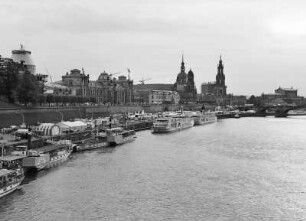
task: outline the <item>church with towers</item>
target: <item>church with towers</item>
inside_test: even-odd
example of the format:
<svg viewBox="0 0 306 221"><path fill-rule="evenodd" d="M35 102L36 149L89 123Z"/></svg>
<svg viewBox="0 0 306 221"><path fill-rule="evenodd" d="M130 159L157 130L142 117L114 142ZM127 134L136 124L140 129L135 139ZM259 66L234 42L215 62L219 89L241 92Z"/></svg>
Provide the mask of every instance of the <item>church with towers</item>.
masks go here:
<svg viewBox="0 0 306 221"><path fill-rule="evenodd" d="M227 87L225 84L224 66L223 63L221 56L220 55L219 63L217 69L216 81L214 82L212 82L202 83L201 88L201 94L205 96L213 96L218 98L222 98L226 97L227 93L226 91Z"/></svg>
<svg viewBox="0 0 306 221"><path fill-rule="evenodd" d="M188 102L192 102L197 100L197 92L194 80L194 74L192 70L190 69L187 74L185 70L184 56L182 54L182 58L181 67L180 73L177 74L177 78L175 83L174 86L174 91L176 91L179 93L180 97L180 101L183 103Z"/></svg>

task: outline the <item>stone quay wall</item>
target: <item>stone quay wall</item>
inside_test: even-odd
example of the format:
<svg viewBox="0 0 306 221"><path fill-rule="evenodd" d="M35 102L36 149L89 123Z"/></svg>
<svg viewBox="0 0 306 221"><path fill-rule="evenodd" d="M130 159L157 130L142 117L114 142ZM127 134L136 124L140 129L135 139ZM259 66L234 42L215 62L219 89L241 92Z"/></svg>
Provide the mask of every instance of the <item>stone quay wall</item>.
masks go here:
<svg viewBox="0 0 306 221"><path fill-rule="evenodd" d="M28 125L32 125L45 122L52 123L60 122L62 120L66 121L68 120L72 120L76 118L94 118L110 116L110 115L131 112L139 112L143 110L146 112L152 113L161 112L167 110L171 111L175 111L179 109L179 106L175 105L156 105L152 106L99 106L77 107L63 107L59 108L55 107L50 107L26 109L10 109L0 110L0 128L8 127L11 125L19 125L23 123Z"/></svg>

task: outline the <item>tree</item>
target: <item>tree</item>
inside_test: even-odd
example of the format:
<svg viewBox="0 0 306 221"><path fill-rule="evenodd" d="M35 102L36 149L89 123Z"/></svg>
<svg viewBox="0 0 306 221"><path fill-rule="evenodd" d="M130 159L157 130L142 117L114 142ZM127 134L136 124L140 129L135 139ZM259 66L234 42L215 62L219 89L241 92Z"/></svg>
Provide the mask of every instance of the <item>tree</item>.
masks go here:
<svg viewBox="0 0 306 221"><path fill-rule="evenodd" d="M254 105L256 107L261 107L262 105L262 101L260 97L257 97L253 95L251 96L250 97L247 102Z"/></svg>
<svg viewBox="0 0 306 221"><path fill-rule="evenodd" d="M26 106L30 103L36 103L37 93L38 86L38 82L36 80L35 76L30 73L30 72L26 70L24 73L20 73L20 78L19 83L17 89L17 95L19 102L24 104Z"/></svg>
<svg viewBox="0 0 306 221"><path fill-rule="evenodd" d="M46 97L46 101L49 105L50 108L51 104L52 103L54 102L54 95L50 94L49 93Z"/></svg>
<svg viewBox="0 0 306 221"><path fill-rule="evenodd" d="M90 97L89 100L91 103L96 103L96 101L95 97Z"/></svg>
<svg viewBox="0 0 306 221"><path fill-rule="evenodd" d="M46 101L46 96L45 96L41 94L37 96L37 101L40 105L41 107L43 103L44 104Z"/></svg>
<svg viewBox="0 0 306 221"><path fill-rule="evenodd" d="M9 103L14 103L15 99L16 90L18 86L19 79L18 78L18 71L22 68L20 64L12 61L5 61L1 67L0 70L0 95L2 95L6 98Z"/></svg>
<svg viewBox="0 0 306 221"><path fill-rule="evenodd" d="M54 96L55 100L54 98L56 105L57 106L59 105L57 104L62 102L62 97L60 95L56 95Z"/></svg>

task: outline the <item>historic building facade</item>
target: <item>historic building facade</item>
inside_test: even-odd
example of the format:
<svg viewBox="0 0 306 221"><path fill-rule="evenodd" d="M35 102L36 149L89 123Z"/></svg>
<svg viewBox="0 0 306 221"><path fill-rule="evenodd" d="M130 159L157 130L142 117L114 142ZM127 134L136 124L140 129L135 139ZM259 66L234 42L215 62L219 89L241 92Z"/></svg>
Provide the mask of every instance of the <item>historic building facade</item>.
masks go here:
<svg viewBox="0 0 306 221"><path fill-rule="evenodd" d="M151 90L149 94L149 104L178 104L180 100L180 98L179 93L175 91L159 90Z"/></svg>
<svg viewBox="0 0 306 221"><path fill-rule="evenodd" d="M188 73L185 72L185 67L184 58L182 55L181 69L180 73L177 76L176 83L175 81L174 87L174 91L176 91L179 93L180 97L180 101L183 103L189 102L193 102L197 100L197 92L194 80L194 74L191 69L190 69Z"/></svg>
<svg viewBox="0 0 306 221"><path fill-rule="evenodd" d="M175 104L179 102L179 96L178 92L174 91L173 90L173 84L136 84L138 85L134 85L134 101L138 103L147 104L153 104L168 103Z"/></svg>
<svg viewBox="0 0 306 221"><path fill-rule="evenodd" d="M298 90L293 88L294 87L288 88L287 88L280 87L274 90L275 93L262 93L261 98L261 102L266 105L285 105L292 104L299 105L303 105L305 104L305 100L304 97L300 96L298 96Z"/></svg>
<svg viewBox="0 0 306 221"><path fill-rule="evenodd" d="M225 84L224 65L220 55L219 65L218 63L217 71L216 80L217 81L213 82L202 83L201 88L201 94L204 96L208 96L221 97L226 97L227 93L226 91L227 87Z"/></svg>
<svg viewBox="0 0 306 221"><path fill-rule="evenodd" d="M119 76L118 79L112 77L112 75L105 72L101 73L96 81L89 81L89 75L85 74L82 68L82 72L77 69L72 69L69 74L67 71L66 75L62 76L62 80L60 84L68 87L70 92L69 95L73 96L86 97L91 97L95 99L97 103L122 104L133 103L133 81L129 79L125 76Z"/></svg>

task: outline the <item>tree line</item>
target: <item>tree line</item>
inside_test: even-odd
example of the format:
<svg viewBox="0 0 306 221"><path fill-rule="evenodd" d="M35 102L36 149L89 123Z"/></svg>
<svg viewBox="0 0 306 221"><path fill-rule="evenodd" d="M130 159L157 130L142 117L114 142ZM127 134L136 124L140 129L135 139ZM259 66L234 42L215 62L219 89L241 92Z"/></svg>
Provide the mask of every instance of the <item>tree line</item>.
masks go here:
<svg viewBox="0 0 306 221"><path fill-rule="evenodd" d="M27 106L30 103L34 103L37 98L37 94L39 89L39 85L36 79L35 75L31 74L24 66L23 64L17 63L11 60L6 61L2 61L0 65L0 97L5 101L9 103L14 103L18 102Z"/></svg>
<svg viewBox="0 0 306 221"><path fill-rule="evenodd" d="M0 99L9 103L14 104L18 103L27 106L44 105L46 104L50 106L54 105L59 106L74 105L86 103L96 103L96 99L93 97L67 96L64 96L52 94L43 94L44 90L43 86L43 82L38 81L35 75L31 74L26 68L23 64L14 62L12 59L4 60L0 58Z"/></svg>

